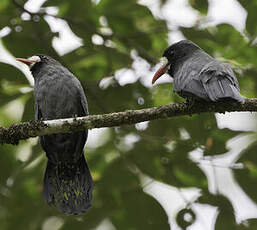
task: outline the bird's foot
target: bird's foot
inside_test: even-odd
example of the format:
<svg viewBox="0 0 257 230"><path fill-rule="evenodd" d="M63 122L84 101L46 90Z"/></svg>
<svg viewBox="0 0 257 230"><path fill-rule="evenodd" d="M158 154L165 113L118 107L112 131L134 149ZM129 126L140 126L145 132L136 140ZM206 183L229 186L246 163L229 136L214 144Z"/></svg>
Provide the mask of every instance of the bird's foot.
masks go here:
<svg viewBox="0 0 257 230"><path fill-rule="evenodd" d="M186 104L188 105L188 108L190 111L195 104L196 100L194 97L188 97L186 100Z"/></svg>

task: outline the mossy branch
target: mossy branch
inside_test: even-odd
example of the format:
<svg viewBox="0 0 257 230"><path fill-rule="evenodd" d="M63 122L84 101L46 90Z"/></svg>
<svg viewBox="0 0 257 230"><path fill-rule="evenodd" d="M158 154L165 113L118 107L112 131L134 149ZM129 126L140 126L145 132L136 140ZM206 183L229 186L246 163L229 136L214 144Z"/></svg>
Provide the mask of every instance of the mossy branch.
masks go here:
<svg viewBox="0 0 257 230"><path fill-rule="evenodd" d="M161 119L165 119L178 116L197 114L207 112L216 112L220 113L242 111L257 112L257 98L250 99L246 99L245 104L229 103L195 103L193 107L184 102L161 106L138 110L129 110L125 111L99 115L90 115L85 117L81 117L46 121L31 121L18 124L14 124L7 128L0 127L0 144L18 144L19 140L23 140L32 137L61 133L66 133L80 131L87 129L92 129L96 128L120 126L125 125L130 125L145 121Z"/></svg>

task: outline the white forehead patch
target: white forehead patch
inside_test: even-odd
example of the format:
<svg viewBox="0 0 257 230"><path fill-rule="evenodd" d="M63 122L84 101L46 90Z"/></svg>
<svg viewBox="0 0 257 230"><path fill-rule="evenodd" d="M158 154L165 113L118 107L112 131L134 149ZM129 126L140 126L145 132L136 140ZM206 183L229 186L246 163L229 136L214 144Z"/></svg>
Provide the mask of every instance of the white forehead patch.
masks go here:
<svg viewBox="0 0 257 230"><path fill-rule="evenodd" d="M27 59L29 60L37 62L40 62L41 60L41 58L40 57L35 55L36 56L33 56Z"/></svg>
<svg viewBox="0 0 257 230"><path fill-rule="evenodd" d="M162 57L161 59L160 57L160 64L163 66L165 66L169 63L167 58L166 57Z"/></svg>
<svg viewBox="0 0 257 230"><path fill-rule="evenodd" d="M36 56L31 56L31 57L27 59L29 60L34 61L36 62L31 63L29 67L31 69L36 63L41 61L41 58L40 57L35 55Z"/></svg>

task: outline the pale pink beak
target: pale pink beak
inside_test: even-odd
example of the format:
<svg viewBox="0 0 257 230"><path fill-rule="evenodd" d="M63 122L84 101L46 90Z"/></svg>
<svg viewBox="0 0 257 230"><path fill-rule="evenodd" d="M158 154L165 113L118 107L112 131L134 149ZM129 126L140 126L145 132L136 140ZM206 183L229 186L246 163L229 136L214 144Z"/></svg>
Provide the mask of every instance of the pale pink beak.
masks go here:
<svg viewBox="0 0 257 230"><path fill-rule="evenodd" d="M38 61L32 60L31 60L23 58L16 58L16 60L25 64L29 66L34 63Z"/></svg>
<svg viewBox="0 0 257 230"><path fill-rule="evenodd" d="M155 74L152 80L152 84L154 84L154 82L164 74L166 73L169 66L169 63L167 63L167 64L160 67Z"/></svg>

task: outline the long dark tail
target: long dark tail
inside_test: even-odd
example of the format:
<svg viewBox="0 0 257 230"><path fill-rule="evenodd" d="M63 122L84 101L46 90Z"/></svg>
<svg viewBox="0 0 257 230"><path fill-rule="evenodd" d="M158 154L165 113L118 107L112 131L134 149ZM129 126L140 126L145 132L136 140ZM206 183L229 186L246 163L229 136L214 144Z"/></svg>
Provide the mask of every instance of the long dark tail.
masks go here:
<svg viewBox="0 0 257 230"><path fill-rule="evenodd" d="M44 197L47 203L55 206L59 210L65 213L74 215L82 213L88 210L91 206L92 197L93 183L91 175L83 154L81 159L74 164L60 163L57 165L52 163L48 161L44 179Z"/></svg>

